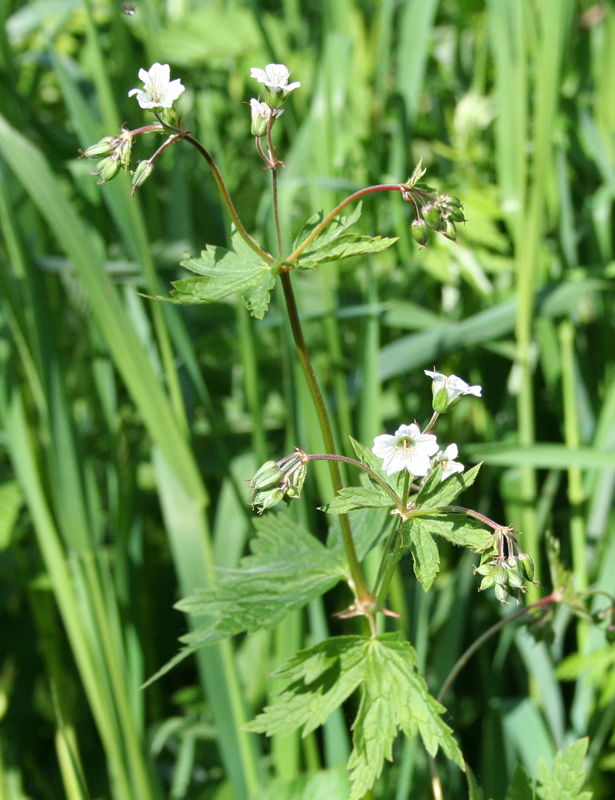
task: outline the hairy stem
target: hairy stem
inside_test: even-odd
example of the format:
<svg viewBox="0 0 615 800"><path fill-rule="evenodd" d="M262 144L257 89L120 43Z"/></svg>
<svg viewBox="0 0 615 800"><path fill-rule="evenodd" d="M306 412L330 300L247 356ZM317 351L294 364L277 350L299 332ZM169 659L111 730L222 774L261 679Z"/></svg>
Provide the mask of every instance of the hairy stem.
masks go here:
<svg viewBox="0 0 615 800"><path fill-rule="evenodd" d="M251 249L264 259L268 263L274 263L275 259L251 237L245 228L238 215L220 172L212 156L198 140L187 133L183 133L182 137L196 148L207 161L211 169L226 206L233 222L238 232ZM165 126L172 130L180 131L169 126Z"/></svg>
<svg viewBox="0 0 615 800"><path fill-rule="evenodd" d="M298 353L299 358L317 414L325 445L328 455L335 455L335 444L330 421L326 408L311 362L303 334L289 272L281 272L280 275L290 323ZM359 600L366 603L373 600L365 581L356 552L347 515L339 515L340 525L356 594ZM329 460L329 465L333 486L336 493L342 489L343 485L337 460Z"/></svg>

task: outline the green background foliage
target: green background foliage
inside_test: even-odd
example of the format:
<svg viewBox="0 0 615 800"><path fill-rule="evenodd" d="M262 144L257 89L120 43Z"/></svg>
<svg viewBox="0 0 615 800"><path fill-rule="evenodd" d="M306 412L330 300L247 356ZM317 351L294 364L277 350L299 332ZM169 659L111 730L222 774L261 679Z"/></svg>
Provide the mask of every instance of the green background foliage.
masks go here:
<svg viewBox="0 0 615 800"><path fill-rule="evenodd" d="M299 569L295 596L312 600L265 631L215 641L143 691L139 687L177 652L179 636L189 642L217 624L210 592L219 573L233 603L243 598L233 576L258 564L257 534L245 484L260 463L292 451L323 452L322 440L276 287L266 316L254 320L239 297L191 307L148 301L191 277L178 262L197 258L206 245L229 249L232 231L206 163L188 145L169 147L133 200L128 175L98 187L79 151L126 123L133 129L151 120L128 95L140 68L166 62L187 88L177 107L215 157L245 226L272 252L276 247L268 180L249 134L249 100L261 87L249 78L249 67L284 62L303 86L292 94L273 134L285 167L279 180L282 227L286 252L308 218L368 184L405 181L421 157L431 184L464 200L468 224L460 227L458 245L441 238L420 252L410 236L409 208L393 193L368 197L353 235L398 239L392 246L334 264L305 262L292 275L311 354L333 418L339 451L354 456L350 435L369 447L375 435L430 416L431 388L422 371L435 368L483 385L483 400L462 401L438 426L439 441L458 443L463 464L485 463L463 503L518 529L541 582L531 600L554 589L543 542L552 533L577 589L613 590L615 583L615 406L613 201L615 194L615 5L609 0L322 0L141 0L131 17L104 0L36 0L0 6L0 797L228 800L346 800L350 790L343 768L351 749L347 723L369 711L356 693L315 732L262 739L244 727L284 687L274 669L333 634L359 635L361 622L334 618L352 599L341 585L322 600ZM615 765L613 651L601 630L556 609L550 645L511 625L474 656L444 701L450 725L486 799L533 797L524 769L537 782L537 797L583 796L578 778L585 744L555 755L578 737L591 736L584 765L595 798L611 798ZM440 569L428 594L418 584L408 555L390 585L390 607L401 616L382 629L408 636L434 696L465 647L505 613L489 591L479 594L471 556L438 536ZM379 747L392 750L373 797L400 800L431 797L429 763L419 740L393 734ZM312 464L302 500L285 514L316 534L307 563L324 551L329 516L315 509L334 500L326 464ZM463 772L441 763L446 798L469 796ZM173 610L175 601L200 590L206 619ZM373 578L378 563L364 538L365 570ZM138 140L135 155L146 159L160 142ZM270 286L259 287L254 307L264 311ZM345 570L335 526L327 546L340 552L340 571ZM596 613L609 602L597 594L591 607ZM223 637L251 627L240 619Z"/></svg>

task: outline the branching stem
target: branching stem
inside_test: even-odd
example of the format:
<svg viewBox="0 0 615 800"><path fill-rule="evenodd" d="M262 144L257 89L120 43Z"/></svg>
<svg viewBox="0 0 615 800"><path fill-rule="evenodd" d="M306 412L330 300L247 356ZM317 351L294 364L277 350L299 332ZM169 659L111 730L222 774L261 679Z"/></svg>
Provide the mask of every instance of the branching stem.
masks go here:
<svg viewBox="0 0 615 800"><path fill-rule="evenodd" d="M291 262L297 259L301 254L344 208L351 203L366 195L380 191L401 191L403 187L401 184L387 184L367 187L354 193L348 197L332 210L302 243L290 254L286 260Z"/></svg>

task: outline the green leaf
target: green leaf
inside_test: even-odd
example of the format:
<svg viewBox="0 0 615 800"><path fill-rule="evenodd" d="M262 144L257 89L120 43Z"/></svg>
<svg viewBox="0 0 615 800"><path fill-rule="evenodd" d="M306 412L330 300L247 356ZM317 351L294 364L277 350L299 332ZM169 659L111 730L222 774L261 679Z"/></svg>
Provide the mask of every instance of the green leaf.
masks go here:
<svg viewBox="0 0 615 800"><path fill-rule="evenodd" d="M466 779L468 787L468 800L484 800L484 794L478 783L472 770L468 764L466 764Z"/></svg>
<svg viewBox="0 0 615 800"><path fill-rule="evenodd" d="M191 646L202 646L243 631L253 632L274 626L292 610L303 606L329 589L346 576L347 568L342 553L328 549L310 534L283 514L271 514L254 522L259 535L251 542L252 555L243 558L239 568L221 570L215 587L199 590L177 604L177 608L192 615L208 618L205 624L183 637L181 641Z"/></svg>
<svg viewBox="0 0 615 800"><path fill-rule="evenodd" d="M442 536L456 545L468 548L476 552L480 551L483 546L492 535L490 531L480 526L479 522L471 519L463 514L449 513L445 515L431 514L411 517L406 524L412 522L412 528L417 527L424 531ZM404 542L404 546L409 546L409 542Z"/></svg>
<svg viewBox="0 0 615 800"><path fill-rule="evenodd" d="M551 772L550 773L546 761L541 757L537 766L537 778L538 784L536 792L537 796L541 800L591 800L593 793L588 791L580 791L585 780L585 774L582 770L584 760L588 745L588 738L583 738L568 746L564 752L560 751L556 754Z"/></svg>
<svg viewBox="0 0 615 800"><path fill-rule="evenodd" d="M173 282L172 298L178 303L208 303L220 300L235 293L243 293L248 307L253 313L263 315L269 302L269 291L275 282L271 266L249 247L235 230L231 238L234 250L208 245L201 253L200 258L189 258L179 263L183 266L202 277L185 279Z"/></svg>
<svg viewBox="0 0 615 800"><path fill-rule="evenodd" d="M318 264L381 251L388 248L396 242L397 238L370 237L366 235L352 234L343 234L334 241L320 246L318 238L303 252L297 261L293 263L296 268L305 269L314 269Z"/></svg>
<svg viewBox="0 0 615 800"><path fill-rule="evenodd" d="M340 490L335 498L332 502L321 507L324 512L335 514L343 514L356 509L368 507L371 508L378 508L393 507L394 503L390 496L380 487L377 489L372 489L361 487L347 487Z"/></svg>
<svg viewBox="0 0 615 800"><path fill-rule="evenodd" d="M427 751L434 756L440 746L447 756L464 769L463 759L449 727L439 718L444 710L429 693L424 680L416 667L416 654L410 644L401 640L400 634L385 634L372 639L355 636L336 637L296 654L274 673L275 677L287 679L288 683L273 705L267 707L246 729L258 732L287 734L302 727L304 736L323 723L333 711L357 689L361 688L360 706L353 726L353 749L348 764L353 782L350 800L359 800L371 787L382 771L384 759L392 760L392 744L399 729L412 739L419 732Z"/></svg>
<svg viewBox="0 0 615 800"><path fill-rule="evenodd" d="M473 484L481 466L480 462L466 472L453 474L443 481L441 479L441 466L433 471L421 489L416 499L416 508L434 508L451 504L464 490Z"/></svg>
<svg viewBox="0 0 615 800"><path fill-rule="evenodd" d="M381 508L363 508L353 515L351 522L353 540L359 561L363 558L383 536L388 535L391 523L397 524L389 512ZM338 516L333 516L331 520L327 545L333 552L339 552L346 566L346 577L350 577L350 569L347 562Z"/></svg>
<svg viewBox="0 0 615 800"><path fill-rule="evenodd" d="M409 520L402 526L403 543L410 548L413 557L414 571L416 576L426 593L430 588L440 568L438 548L428 527L421 524L421 518L417 517Z"/></svg>
<svg viewBox="0 0 615 800"><path fill-rule="evenodd" d="M349 793L349 782L346 770L341 766L333 769L323 770L312 774L301 775L291 781L275 780L257 795L256 800L347 800Z"/></svg>
<svg viewBox="0 0 615 800"><path fill-rule="evenodd" d="M270 291L274 288L276 281L276 276L269 272L242 295L246 306L252 315L258 319L262 319L267 311L270 301Z"/></svg>
<svg viewBox="0 0 615 800"><path fill-rule="evenodd" d="M335 217L308 247L311 249L316 246L321 247L334 241L347 231L350 227L356 223L360 217L362 212L362 202L359 202L353 212L347 217L341 216ZM321 223L324 218L324 212L320 211L310 217L300 230L293 244L293 250L296 250L312 233L317 226Z"/></svg>
<svg viewBox="0 0 615 800"><path fill-rule="evenodd" d="M506 800L534 800L534 794L533 781L521 764L517 764L510 786L506 795Z"/></svg>

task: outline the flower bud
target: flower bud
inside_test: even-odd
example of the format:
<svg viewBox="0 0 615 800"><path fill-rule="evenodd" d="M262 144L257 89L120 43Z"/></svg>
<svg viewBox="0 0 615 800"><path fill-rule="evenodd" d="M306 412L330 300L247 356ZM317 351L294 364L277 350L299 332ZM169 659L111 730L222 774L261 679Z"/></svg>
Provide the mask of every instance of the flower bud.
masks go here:
<svg viewBox="0 0 615 800"><path fill-rule="evenodd" d="M266 103L260 102L253 97L250 101L251 113L251 134L257 137L263 136L266 134L270 119L274 112Z"/></svg>
<svg viewBox="0 0 615 800"><path fill-rule="evenodd" d="M462 209L452 208L448 210L447 217L451 220L455 222L466 222L465 217Z"/></svg>
<svg viewBox="0 0 615 800"><path fill-rule="evenodd" d="M116 176L120 169L120 163L113 157L106 157L97 164L97 170L91 174L95 176L99 176L100 180L97 183L104 183L110 181Z"/></svg>
<svg viewBox="0 0 615 800"><path fill-rule="evenodd" d="M453 221L447 218L444 231L442 231L445 237L453 241L457 241L457 236L456 227Z"/></svg>
<svg viewBox="0 0 615 800"><path fill-rule="evenodd" d="M412 223L411 228L412 236L419 245L426 246L429 240L429 231L427 225L423 219L415 219Z"/></svg>
<svg viewBox="0 0 615 800"><path fill-rule="evenodd" d="M509 568L508 573L508 583L511 588L514 588L524 590L525 584L525 576L521 573L521 569L519 565L514 566Z"/></svg>
<svg viewBox="0 0 615 800"><path fill-rule="evenodd" d="M490 588L494 586L495 583L493 577L490 575L486 575L483 579L481 583L478 591L483 591Z"/></svg>
<svg viewBox="0 0 615 800"><path fill-rule="evenodd" d="M259 491L272 488L279 484L284 478L284 474L275 461L266 461L259 469L250 482L249 486L252 491Z"/></svg>
<svg viewBox="0 0 615 800"><path fill-rule="evenodd" d="M509 594L505 586L499 584L495 584L495 593L496 597L501 604L505 604L507 602L508 594Z"/></svg>
<svg viewBox="0 0 615 800"><path fill-rule="evenodd" d="M149 160L139 162L136 169L133 173L132 182L132 190L131 194L134 195L136 189L144 183L153 171L154 165Z"/></svg>
<svg viewBox="0 0 615 800"><path fill-rule="evenodd" d="M456 197L452 196L446 196L446 204L454 208L461 209L463 205L460 199Z"/></svg>
<svg viewBox="0 0 615 800"><path fill-rule="evenodd" d="M532 559L527 553L522 553L518 556L518 560L521 566L524 575L528 581L533 581L535 568L534 563Z"/></svg>
<svg viewBox="0 0 615 800"><path fill-rule="evenodd" d="M111 155L114 149L117 140L116 137L107 136L105 137L95 144L87 148L82 155L88 158L98 158Z"/></svg>
<svg viewBox="0 0 615 800"><path fill-rule="evenodd" d="M498 586L506 586L508 583L508 578L507 571L502 565L497 564L492 567L492 575L493 579Z"/></svg>
<svg viewBox="0 0 615 800"><path fill-rule="evenodd" d="M423 218L429 227L437 231L442 227L442 219L438 210L433 204L429 203L422 207L421 211Z"/></svg>

